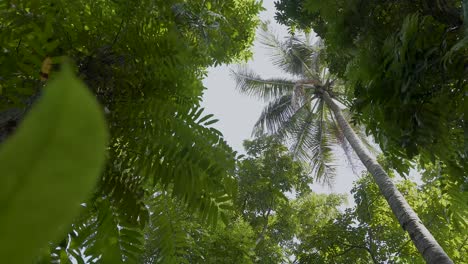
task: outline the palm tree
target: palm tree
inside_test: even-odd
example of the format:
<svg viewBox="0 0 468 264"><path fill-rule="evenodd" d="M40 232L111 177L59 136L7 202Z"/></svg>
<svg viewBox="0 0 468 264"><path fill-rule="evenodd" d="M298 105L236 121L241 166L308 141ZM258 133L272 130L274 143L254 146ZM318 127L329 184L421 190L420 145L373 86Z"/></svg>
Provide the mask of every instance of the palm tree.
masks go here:
<svg viewBox="0 0 468 264"><path fill-rule="evenodd" d="M264 99L268 102L254 128L254 133L262 133L267 132L278 136L290 144L293 154L302 159L310 161L315 176L319 179L324 180L333 173L333 169L330 165L332 151L331 144L335 141L346 141L373 177L403 229L409 234L414 244L427 263L453 263L398 190L388 175L373 156L347 120L340 104L346 105L344 85L330 74L325 66L324 55L321 51L321 44L311 45L309 38L290 37L285 41L281 41L268 30L265 23L262 31L261 42L272 50L272 62L294 78L289 79L283 78L264 79L250 70L244 67L232 72L239 90L244 93Z"/></svg>

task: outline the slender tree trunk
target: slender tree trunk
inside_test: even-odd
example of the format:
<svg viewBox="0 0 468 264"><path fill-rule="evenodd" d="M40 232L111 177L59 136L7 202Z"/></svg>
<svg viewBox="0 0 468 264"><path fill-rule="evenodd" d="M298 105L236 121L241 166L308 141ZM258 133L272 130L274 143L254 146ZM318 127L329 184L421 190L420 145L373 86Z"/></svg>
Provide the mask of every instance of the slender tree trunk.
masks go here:
<svg viewBox="0 0 468 264"><path fill-rule="evenodd" d="M380 190L390 206L394 214L398 220L401 226L410 236L414 244L427 263L432 264L453 264L453 262L438 243L429 231L423 224L417 215L409 205L406 200L396 187L388 175L366 148L344 117L340 108L331 98L327 91L322 91L323 98L330 109L332 110L337 121L346 138L368 171L372 175Z"/></svg>
<svg viewBox="0 0 468 264"><path fill-rule="evenodd" d="M271 211L271 209L269 209L265 217L265 214L264 216L265 222L260 234L255 243L256 247L265 239L265 235L268 225L269 219L268 219L270 215Z"/></svg>

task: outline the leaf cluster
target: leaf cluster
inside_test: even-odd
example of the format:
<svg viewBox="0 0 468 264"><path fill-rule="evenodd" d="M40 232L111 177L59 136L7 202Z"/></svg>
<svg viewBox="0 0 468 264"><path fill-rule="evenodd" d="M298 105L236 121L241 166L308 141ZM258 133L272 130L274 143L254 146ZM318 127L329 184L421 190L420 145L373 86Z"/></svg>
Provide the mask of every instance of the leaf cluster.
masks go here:
<svg viewBox="0 0 468 264"><path fill-rule="evenodd" d="M467 6L458 1L381 1L373 2L356 0L350 1L320 1L312 0L296 1L284 0L277 3L279 22L292 26L297 25L314 30L324 41L326 57L330 70L344 80L351 94L353 116L356 123L364 124L368 133L372 135L394 167L402 173L408 173L410 167L408 161L417 156L422 164L434 163L438 160L443 161L449 180L459 187L458 192L465 189L467 165L466 124L464 120L466 106L465 97L467 86L466 72L467 53L466 14Z"/></svg>
<svg viewBox="0 0 468 264"><path fill-rule="evenodd" d="M408 236L401 228L393 214L388 207L377 186L369 175L365 175L355 183L352 192L354 196L355 206L335 215L321 224L318 231L313 228L297 235L301 238L301 242L296 253L299 257L298 263L379 263L385 262L398 263L425 263ZM451 203L449 196L440 191L440 180L429 177L424 177L422 186L418 186L410 180L401 180L398 184L398 188L436 239L455 262L463 263L468 253L465 241L468 237L465 226L466 222L463 218L459 218L450 212ZM437 174L437 168L425 170L424 174Z"/></svg>
<svg viewBox="0 0 468 264"><path fill-rule="evenodd" d="M110 136L106 168L92 197L85 204L82 218L76 219L69 234L57 248L55 242L48 257L60 257L64 263L68 261L93 261L103 263L136 262L142 249L142 232L154 213L147 207L147 198L155 191L167 191L194 212L198 212L203 223L217 223L222 211L228 210L235 193L235 181L231 175L235 165L235 154L223 139L221 133L210 126L217 121L210 115L203 114L199 104L204 87L201 80L206 74L206 67L247 59L251 54L249 50L258 22L256 15L262 7L256 0L230 1L147 1L93 0L75 1L63 0L43 1L20 0L0 2L0 65L0 125L1 139L7 137L38 97L45 83L56 74L65 55L77 64L77 74L83 79L106 113ZM161 228L169 230L165 220L161 218ZM86 131L89 137L95 136L93 131ZM166 244L170 237L163 237Z"/></svg>

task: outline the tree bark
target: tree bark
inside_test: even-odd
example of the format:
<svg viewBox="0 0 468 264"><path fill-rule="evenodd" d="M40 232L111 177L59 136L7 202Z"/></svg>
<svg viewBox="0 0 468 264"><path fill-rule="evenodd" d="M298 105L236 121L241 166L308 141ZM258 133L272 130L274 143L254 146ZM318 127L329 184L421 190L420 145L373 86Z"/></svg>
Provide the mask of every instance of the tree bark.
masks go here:
<svg viewBox="0 0 468 264"><path fill-rule="evenodd" d="M374 179L383 195L389 204L391 209L398 220L402 228L408 233L416 247L428 264L453 264L453 262L438 243L407 202L403 195L400 193L388 175L366 148L344 117L340 108L331 98L327 91L322 90L322 96L328 106L332 111L340 127L353 149Z"/></svg>

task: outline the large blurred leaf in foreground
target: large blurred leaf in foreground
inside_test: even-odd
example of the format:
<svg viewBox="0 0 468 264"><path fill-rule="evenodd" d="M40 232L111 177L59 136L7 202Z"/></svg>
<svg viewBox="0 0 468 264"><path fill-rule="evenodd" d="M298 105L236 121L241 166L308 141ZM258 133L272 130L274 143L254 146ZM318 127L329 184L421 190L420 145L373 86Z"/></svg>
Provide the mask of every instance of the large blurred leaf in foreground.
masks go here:
<svg viewBox="0 0 468 264"><path fill-rule="evenodd" d="M80 210L80 202L84 201L91 192L104 165L107 131L103 114L97 102L82 82L75 77L70 67L65 64L63 71L56 76L45 89L42 97L24 120L14 135L0 147L0 259L9 263L30 263L41 247L47 246L48 242L64 235L68 231L62 228L69 225Z"/></svg>

